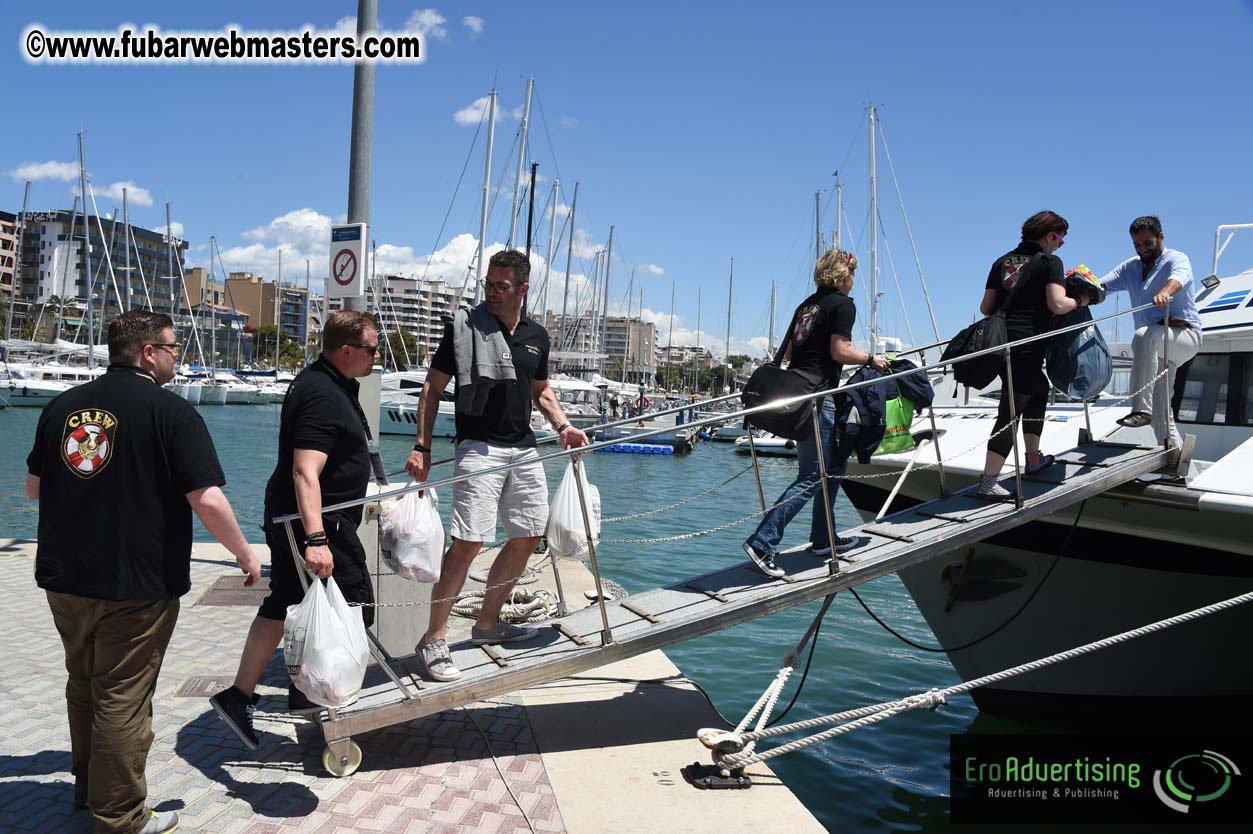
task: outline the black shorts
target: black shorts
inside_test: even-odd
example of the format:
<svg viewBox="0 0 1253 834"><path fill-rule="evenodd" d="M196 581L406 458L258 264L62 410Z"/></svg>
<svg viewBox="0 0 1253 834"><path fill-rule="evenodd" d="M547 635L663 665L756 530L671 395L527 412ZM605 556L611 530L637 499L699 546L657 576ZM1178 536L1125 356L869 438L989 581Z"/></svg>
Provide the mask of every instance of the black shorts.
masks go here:
<svg viewBox="0 0 1253 834"><path fill-rule="evenodd" d="M336 514L327 514L324 518L324 525L333 559L332 575L346 600L351 603L372 603L374 599L371 579L367 565L365 552L356 532L356 527L351 520ZM258 616L271 620L284 621L288 606L302 602L304 593L291 552L285 525L267 522L265 529L267 545L271 554L270 577L270 592L259 607ZM303 560L304 528L298 520L292 524L300 555ZM374 619L374 607L366 604L362 609L364 625L370 627Z"/></svg>

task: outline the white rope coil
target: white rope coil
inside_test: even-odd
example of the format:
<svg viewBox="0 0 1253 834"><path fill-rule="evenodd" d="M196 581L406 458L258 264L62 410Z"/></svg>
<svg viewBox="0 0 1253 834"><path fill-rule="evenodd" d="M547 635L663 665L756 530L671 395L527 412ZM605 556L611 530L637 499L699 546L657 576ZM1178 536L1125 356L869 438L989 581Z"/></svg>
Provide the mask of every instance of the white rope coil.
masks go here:
<svg viewBox="0 0 1253 834"><path fill-rule="evenodd" d="M554 594L544 589L531 590L525 589L515 589L510 593L501 609L500 620L515 624L536 622L552 618L556 614L558 607L557 600ZM485 595L483 591L475 591L465 596L453 606L453 613L470 618L477 618Z"/></svg>

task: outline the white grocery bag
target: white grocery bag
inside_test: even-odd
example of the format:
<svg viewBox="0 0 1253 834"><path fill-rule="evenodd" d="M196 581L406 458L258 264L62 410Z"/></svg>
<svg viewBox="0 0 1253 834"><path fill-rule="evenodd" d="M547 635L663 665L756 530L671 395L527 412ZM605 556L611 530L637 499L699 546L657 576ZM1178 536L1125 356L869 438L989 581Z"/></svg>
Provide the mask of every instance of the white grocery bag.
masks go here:
<svg viewBox="0 0 1253 834"><path fill-rule="evenodd" d="M349 606L332 578L327 580L325 589L321 581L314 579L310 584L301 603L288 607L284 628L284 657L292 682L314 703L333 708L343 707L355 700L361 688L370 654L360 607Z"/></svg>
<svg viewBox="0 0 1253 834"><path fill-rule="evenodd" d="M546 533L549 549L553 556L560 558L577 556L588 551L586 530L579 500L578 485L575 479L575 467L570 463L550 505L550 512ZM594 544L600 541L601 515L601 506L599 490L587 480L586 471L580 466L581 477Z"/></svg>
<svg viewBox="0 0 1253 834"><path fill-rule="evenodd" d="M438 500L434 490L428 489L421 492L411 492L396 498L382 501L380 520L382 557L390 569L399 576L421 582L434 583L440 579L445 537L445 532L438 510Z"/></svg>

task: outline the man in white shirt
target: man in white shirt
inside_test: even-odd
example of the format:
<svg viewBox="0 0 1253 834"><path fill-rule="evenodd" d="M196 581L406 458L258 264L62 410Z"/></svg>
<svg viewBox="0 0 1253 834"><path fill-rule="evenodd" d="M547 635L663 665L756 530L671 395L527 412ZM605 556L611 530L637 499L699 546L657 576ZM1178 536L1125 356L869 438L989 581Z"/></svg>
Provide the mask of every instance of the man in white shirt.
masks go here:
<svg viewBox="0 0 1253 834"><path fill-rule="evenodd" d="M1130 227L1130 233L1137 256L1124 261L1101 279L1107 291L1127 291L1133 308L1150 303L1161 309L1141 310L1133 314L1136 329L1133 344L1132 389L1134 393L1131 413L1117 421L1123 426L1136 427L1152 424L1157 440L1178 448L1183 440L1173 421L1170 404L1177 368L1195 357L1201 345L1202 334L1190 261L1181 251L1163 248L1164 236L1159 218L1151 215L1135 218ZM1153 382L1164 362L1168 370L1164 381Z"/></svg>

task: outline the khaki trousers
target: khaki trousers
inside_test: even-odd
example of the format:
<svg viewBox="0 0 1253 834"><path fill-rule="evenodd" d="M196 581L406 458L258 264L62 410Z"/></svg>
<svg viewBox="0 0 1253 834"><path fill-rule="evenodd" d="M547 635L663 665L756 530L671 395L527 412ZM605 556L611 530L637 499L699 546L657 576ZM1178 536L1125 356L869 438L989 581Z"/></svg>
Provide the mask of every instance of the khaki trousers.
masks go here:
<svg viewBox="0 0 1253 834"><path fill-rule="evenodd" d="M179 600L109 601L50 591L46 596L63 644L68 678L66 693L77 801L85 800L93 812L95 834L136 834L149 820L145 766L152 739L152 700L163 659L179 613Z"/></svg>

